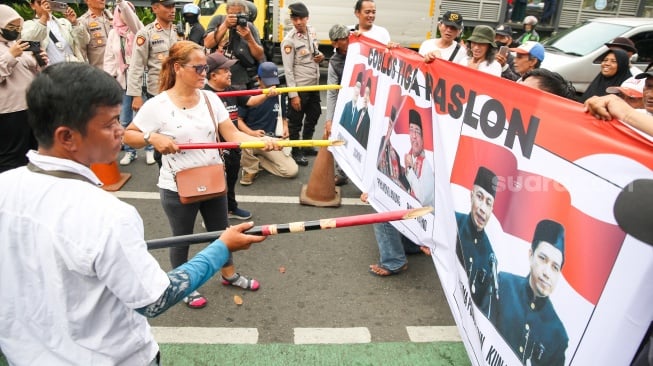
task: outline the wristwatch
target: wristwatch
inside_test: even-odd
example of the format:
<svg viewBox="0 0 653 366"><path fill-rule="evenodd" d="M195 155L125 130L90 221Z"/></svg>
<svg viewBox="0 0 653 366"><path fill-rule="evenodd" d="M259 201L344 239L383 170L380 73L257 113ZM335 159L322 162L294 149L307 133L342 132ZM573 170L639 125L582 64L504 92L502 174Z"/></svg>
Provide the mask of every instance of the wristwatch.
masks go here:
<svg viewBox="0 0 653 366"><path fill-rule="evenodd" d="M149 139L151 135L151 131L147 131L149 132L144 133L143 137L146 144L149 145L150 145Z"/></svg>

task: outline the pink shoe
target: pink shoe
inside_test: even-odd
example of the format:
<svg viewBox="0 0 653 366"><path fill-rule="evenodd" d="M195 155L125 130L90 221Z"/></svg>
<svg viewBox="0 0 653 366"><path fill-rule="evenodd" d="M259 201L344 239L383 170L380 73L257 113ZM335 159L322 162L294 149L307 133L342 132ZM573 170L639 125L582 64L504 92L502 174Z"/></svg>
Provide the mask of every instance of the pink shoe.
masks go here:
<svg viewBox="0 0 653 366"><path fill-rule="evenodd" d="M223 275L221 283L226 286L229 285L240 287L248 290L255 291L259 289L259 283L257 280L246 277L237 273L230 279L226 279Z"/></svg>
<svg viewBox="0 0 653 366"><path fill-rule="evenodd" d="M205 297L200 294L196 291L193 291L190 295L184 298L183 300L189 308L196 309L200 309L206 306L208 302L207 301Z"/></svg>

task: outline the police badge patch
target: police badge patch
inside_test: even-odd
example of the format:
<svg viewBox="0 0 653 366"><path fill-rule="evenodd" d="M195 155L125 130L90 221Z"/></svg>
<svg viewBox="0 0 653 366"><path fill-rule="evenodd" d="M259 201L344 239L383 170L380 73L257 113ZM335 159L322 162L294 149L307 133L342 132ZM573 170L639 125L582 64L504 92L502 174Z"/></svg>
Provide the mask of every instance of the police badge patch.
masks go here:
<svg viewBox="0 0 653 366"><path fill-rule="evenodd" d="M138 46L142 46L145 42L146 41L145 37L141 36L138 36L136 40L137 47Z"/></svg>
<svg viewBox="0 0 653 366"><path fill-rule="evenodd" d="M290 46L286 46L284 47L284 51L286 54L290 54L292 50L292 47Z"/></svg>

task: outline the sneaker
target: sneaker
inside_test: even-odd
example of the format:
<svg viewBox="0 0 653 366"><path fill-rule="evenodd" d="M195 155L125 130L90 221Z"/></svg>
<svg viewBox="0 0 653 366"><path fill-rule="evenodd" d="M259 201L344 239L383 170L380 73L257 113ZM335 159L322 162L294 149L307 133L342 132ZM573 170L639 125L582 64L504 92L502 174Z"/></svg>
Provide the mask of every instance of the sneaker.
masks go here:
<svg viewBox="0 0 653 366"><path fill-rule="evenodd" d="M222 280L221 283L226 286L230 285L240 287L248 290L255 291L259 289L260 285L258 281L239 274L240 273L235 273L232 278L228 279L222 276Z"/></svg>
<svg viewBox="0 0 653 366"><path fill-rule="evenodd" d="M292 156L293 158L298 165L303 166L307 166L309 163L302 152L295 152L293 149Z"/></svg>
<svg viewBox="0 0 653 366"><path fill-rule="evenodd" d="M127 166L137 158L136 152L126 152L122 158L120 159L119 164L123 166Z"/></svg>
<svg viewBox="0 0 653 366"><path fill-rule="evenodd" d="M147 150L146 153L146 164L148 165L152 165L156 163L154 156L154 151L152 150Z"/></svg>
<svg viewBox="0 0 653 366"><path fill-rule="evenodd" d="M236 208L235 210L231 211L229 211L228 216L229 219L233 219L246 220L251 218L252 214L248 211L244 210L240 208Z"/></svg>
<svg viewBox="0 0 653 366"><path fill-rule="evenodd" d="M240 181L240 184L243 185L251 185L257 175L256 173L249 173L244 170L242 172L242 177Z"/></svg>
<svg viewBox="0 0 653 366"><path fill-rule="evenodd" d="M183 298L183 302L190 308L195 309L200 309L206 306L208 302L207 302L206 298L196 291L194 291L188 296Z"/></svg>

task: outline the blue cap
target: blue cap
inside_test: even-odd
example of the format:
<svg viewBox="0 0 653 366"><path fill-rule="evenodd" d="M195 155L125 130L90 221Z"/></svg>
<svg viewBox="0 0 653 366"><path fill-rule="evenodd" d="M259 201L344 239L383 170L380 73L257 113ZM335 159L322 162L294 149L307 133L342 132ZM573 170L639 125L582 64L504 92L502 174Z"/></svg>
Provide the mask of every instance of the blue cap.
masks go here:
<svg viewBox="0 0 653 366"><path fill-rule="evenodd" d="M275 86L280 84L278 76L278 69L276 65L272 62L264 62L259 65L258 70L258 76L263 82L266 86Z"/></svg>
<svg viewBox="0 0 653 366"><path fill-rule="evenodd" d="M545 53L544 47L540 43L532 41L527 41L521 45L517 48L510 48L510 50L519 54L528 54L531 56L537 58L540 62L544 61Z"/></svg>

